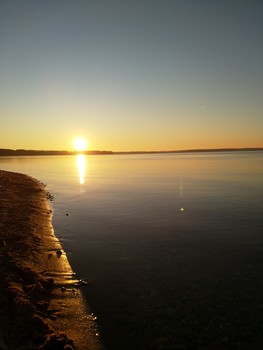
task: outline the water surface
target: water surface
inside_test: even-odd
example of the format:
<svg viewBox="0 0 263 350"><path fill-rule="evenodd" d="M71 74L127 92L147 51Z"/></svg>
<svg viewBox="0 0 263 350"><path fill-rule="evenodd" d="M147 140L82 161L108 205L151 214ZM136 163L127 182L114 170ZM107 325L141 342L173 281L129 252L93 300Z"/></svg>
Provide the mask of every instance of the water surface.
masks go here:
<svg viewBox="0 0 263 350"><path fill-rule="evenodd" d="M263 341L263 280L262 276L263 260L263 238L262 234L263 220L263 152L229 152L215 153L133 155L41 157L0 157L0 168L29 174L48 184L48 188L55 195L53 225L68 255L72 266L81 278L90 281L90 286L82 290L98 319L107 349L130 349L261 349Z"/></svg>

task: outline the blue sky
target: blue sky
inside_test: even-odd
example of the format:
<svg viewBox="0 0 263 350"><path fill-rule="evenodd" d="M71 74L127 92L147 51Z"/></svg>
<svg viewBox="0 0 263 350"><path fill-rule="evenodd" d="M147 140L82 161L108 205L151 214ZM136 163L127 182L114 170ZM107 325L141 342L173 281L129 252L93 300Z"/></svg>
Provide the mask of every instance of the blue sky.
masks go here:
<svg viewBox="0 0 263 350"><path fill-rule="evenodd" d="M70 149L74 136L81 135L89 139L91 149L134 150L160 150L190 148L237 147L263 147L263 65L263 2L255 0L209 0L148 1L52 0L17 1L0 0L0 148Z"/></svg>

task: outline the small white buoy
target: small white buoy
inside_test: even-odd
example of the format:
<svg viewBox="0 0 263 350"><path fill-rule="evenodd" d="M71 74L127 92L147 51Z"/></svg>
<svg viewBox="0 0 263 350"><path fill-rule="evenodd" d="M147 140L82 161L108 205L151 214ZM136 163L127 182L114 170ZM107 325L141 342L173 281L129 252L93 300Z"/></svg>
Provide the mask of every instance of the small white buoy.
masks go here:
<svg viewBox="0 0 263 350"><path fill-rule="evenodd" d="M182 206L180 209L181 213L182 212L185 210Z"/></svg>

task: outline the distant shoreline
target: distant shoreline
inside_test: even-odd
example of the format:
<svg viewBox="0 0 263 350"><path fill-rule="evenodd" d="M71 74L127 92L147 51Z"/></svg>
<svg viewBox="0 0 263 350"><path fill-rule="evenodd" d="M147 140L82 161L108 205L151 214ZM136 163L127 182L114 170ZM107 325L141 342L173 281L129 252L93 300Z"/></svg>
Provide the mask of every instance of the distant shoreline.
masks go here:
<svg viewBox="0 0 263 350"><path fill-rule="evenodd" d="M226 148L204 149L188 149L184 150L152 151L120 151L94 150L78 152L77 151L53 150L37 150L15 149L17 150L11 149L0 149L0 156L41 156L73 155L83 154L86 155L109 155L132 154L159 154L182 153L201 153L210 152L208 153L215 152L232 152L263 151L263 147L259 147L255 148Z"/></svg>

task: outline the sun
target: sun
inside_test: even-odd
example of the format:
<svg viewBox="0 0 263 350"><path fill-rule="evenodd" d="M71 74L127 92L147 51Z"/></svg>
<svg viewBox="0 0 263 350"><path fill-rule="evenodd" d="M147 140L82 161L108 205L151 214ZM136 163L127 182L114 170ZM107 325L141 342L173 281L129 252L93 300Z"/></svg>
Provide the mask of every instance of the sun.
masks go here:
<svg viewBox="0 0 263 350"><path fill-rule="evenodd" d="M87 149L88 143L86 139L82 137L78 137L74 139L73 142L74 149L79 152L84 151Z"/></svg>

